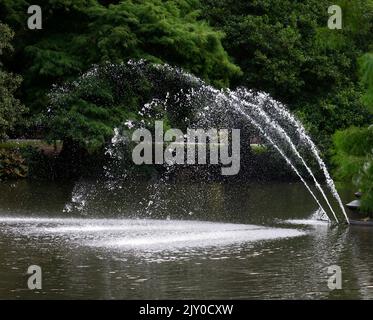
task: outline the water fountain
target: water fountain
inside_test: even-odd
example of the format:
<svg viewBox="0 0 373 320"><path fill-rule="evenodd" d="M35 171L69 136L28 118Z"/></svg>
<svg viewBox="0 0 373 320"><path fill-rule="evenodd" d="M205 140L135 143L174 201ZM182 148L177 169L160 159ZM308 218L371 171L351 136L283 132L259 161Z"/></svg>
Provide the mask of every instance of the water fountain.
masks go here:
<svg viewBox="0 0 373 320"><path fill-rule="evenodd" d="M186 79L194 84L190 90L181 90L171 98L168 92L163 100L158 98L145 105L139 114L145 119L150 117L154 108L162 106L164 114L170 111L169 101L180 102L183 108L191 110L196 115L194 119L188 119L188 125L195 126L211 127L220 122L231 123L231 117L238 116L247 120L272 146L282 157L300 179L320 208L321 215L326 214L337 222L340 220L328 197L296 145L291 136L295 136L303 143L309 147L310 152L324 175L328 187L339 206L341 212L340 217L348 223L349 221L339 195L317 148L301 124L285 107L265 93L250 91L241 87L235 91L227 90L218 90L206 84L201 80L185 72L166 65L153 66L162 74L174 73ZM319 198L311 189L299 166L305 169L329 209L326 211ZM112 150L120 147L118 141L123 143L123 138L118 138L118 129L109 150L113 154ZM170 173L169 167L164 177L160 181L167 181ZM156 197L148 202L148 208L156 202ZM135 67L142 68L143 64L139 63ZM134 125L131 118L126 122ZM145 124L145 120L141 120L140 126Z"/></svg>
<svg viewBox="0 0 373 320"><path fill-rule="evenodd" d="M180 69L165 65L151 65L145 61L130 61L119 68L129 68L133 74L139 73L144 74L159 86L159 92L165 89L164 83L176 81L181 84L171 92L161 92L151 101L145 104L138 113L138 119L128 119L119 127L114 129L114 135L110 144L107 148L107 152L113 160L105 169L104 180L109 189L115 189L119 181L124 179L128 176L126 168L117 168L129 150L130 140L129 133L133 128L151 126L151 119L160 119L166 115L171 115L183 110L188 110L189 115L185 117L183 125L187 127L209 128L224 125L232 127L239 121L246 121L276 150L302 182L320 209L320 216L327 216L338 223L342 219L349 222L344 208L333 181L315 145L300 122L281 104L273 99L266 93L250 91L244 88L239 88L234 91L228 89L218 90L205 83L200 79ZM160 178L149 186L150 198L143 200L146 213L150 216L152 211L152 207L161 205L157 195L160 185L166 186L176 167L166 163L164 172ZM66 205L65 211L70 211L74 208L83 211L85 205L94 194L94 186L82 186L78 183L71 202ZM317 164L324 176L329 189L340 209L340 214L333 207L328 196L305 159L304 153L308 153ZM107 72L113 72L113 78L120 76L115 74L117 66L110 64ZM96 66L86 74L94 77L99 71L99 67ZM313 181L317 191L321 196L321 200L317 193L313 191L308 182L309 178ZM302 149L299 145L308 147ZM199 170L194 166L192 170Z"/></svg>
<svg viewBox="0 0 373 320"><path fill-rule="evenodd" d="M340 223L348 219L332 179L315 145L300 122L286 108L265 93L250 91L245 88L218 90L182 70L165 65L151 65L141 61L118 65L105 65L106 71L120 86L127 75L141 74L156 83L157 94L139 110L139 114L126 119L114 129L111 142L106 149L108 161L99 173L79 179L74 186L60 186L16 183L1 189L2 198L0 202L0 251L5 254L0 272L10 274L0 282L2 288L11 287L23 276L23 270L30 257L48 270L48 287L43 291L51 297L105 298L201 298L201 292L215 298L301 298L330 297L330 292L320 271L331 265L340 264L352 272L363 270L359 286L368 288L370 251L364 249L364 255L360 254L360 248L370 248L372 240L367 231L351 228L331 228L329 223L333 220ZM131 132L140 127L152 128L154 119L162 119L166 116L173 121L178 112L184 112L182 123L171 122L185 133L185 128L250 128L250 134L265 141L265 152L279 154L278 158L300 179L301 183L261 183L232 180L214 180L220 169L213 165L198 166L165 164L149 178L140 180L134 172L135 166L129 167L131 160ZM23 282L4 296L34 298L32 291L25 291ZM343 294L360 297L353 281L345 281ZM82 77L96 77L101 67L96 67ZM71 88L62 88L64 93L80 85L78 79ZM366 289L361 296L370 297L372 292ZM353 255L357 257L351 265L346 265ZM191 175L205 181L190 179Z"/></svg>

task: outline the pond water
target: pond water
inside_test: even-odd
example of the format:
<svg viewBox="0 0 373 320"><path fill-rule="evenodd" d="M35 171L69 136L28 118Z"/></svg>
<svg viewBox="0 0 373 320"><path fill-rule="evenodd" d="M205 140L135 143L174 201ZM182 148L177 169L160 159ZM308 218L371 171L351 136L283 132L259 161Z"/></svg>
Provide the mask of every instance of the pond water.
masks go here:
<svg viewBox="0 0 373 320"><path fill-rule="evenodd" d="M233 184L203 183L178 183L163 189L159 186L152 189L146 182L137 182L118 189L105 192L92 182L81 181L79 185L20 181L0 183L0 298L34 298L143 299L308 299L332 298L373 299L373 228L357 226L333 226L310 219L316 209L315 203L300 183ZM31 264L42 267L42 290L30 291L27 286L27 269ZM339 265L342 271L342 290L329 290L327 267ZM83 207L78 210L66 210L72 198ZM341 194L345 202L354 197L347 191Z"/></svg>

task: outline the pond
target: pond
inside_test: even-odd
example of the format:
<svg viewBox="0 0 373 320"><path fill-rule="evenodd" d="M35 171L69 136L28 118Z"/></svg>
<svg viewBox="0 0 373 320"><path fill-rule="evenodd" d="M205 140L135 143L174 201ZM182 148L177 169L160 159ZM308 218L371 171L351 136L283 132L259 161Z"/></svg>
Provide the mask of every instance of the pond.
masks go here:
<svg viewBox="0 0 373 320"><path fill-rule="evenodd" d="M68 299L262 299L309 299L332 298L373 299L373 228L358 226L334 226L311 219L317 207L303 186L298 183L251 183L225 184L209 182L201 183L177 183L168 185L164 190L158 185L155 199L150 197L155 191L145 182L137 182L123 187L122 192L103 190L93 182L81 181L76 185L72 184L21 181L0 183L0 298L23 299ZM27 286L29 265L39 265L42 269L42 290L29 290ZM342 290L330 290L328 286L328 266L339 265L342 271ZM344 202L351 200L352 193L346 190L342 195ZM65 210L78 203L85 206L79 210ZM80 199L89 193L91 197Z"/></svg>

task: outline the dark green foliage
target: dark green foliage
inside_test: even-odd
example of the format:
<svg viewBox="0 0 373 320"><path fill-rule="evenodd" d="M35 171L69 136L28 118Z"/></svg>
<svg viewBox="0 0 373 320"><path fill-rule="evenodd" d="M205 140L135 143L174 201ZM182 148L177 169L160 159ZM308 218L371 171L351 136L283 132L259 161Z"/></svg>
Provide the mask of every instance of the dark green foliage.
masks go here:
<svg viewBox="0 0 373 320"><path fill-rule="evenodd" d="M152 0L125 0L106 6L95 0L59 0L55 1L47 0L37 1L43 10L43 30L28 30L26 26L28 6L34 2L23 0L4 0L0 6L0 18L4 19L16 29L17 33L16 53L15 60L8 63L23 74L25 80L23 88L24 98L32 108L34 114L47 106L46 93L53 83L61 83L76 76L85 71L93 64L108 61L118 63L132 59L146 58L151 61L166 62L180 66L218 85L227 85L229 78L239 73L239 68L231 63L221 44L222 34L213 30L205 22L198 20L197 1L176 0L172 1Z"/></svg>
<svg viewBox="0 0 373 320"><path fill-rule="evenodd" d="M362 203L362 209L373 213L373 126L365 128L359 128L353 127L343 131L336 132L333 138L334 144L334 154L333 161L337 167L336 174L340 179L348 180L352 180L355 185L363 192ZM359 59L361 82L366 91L363 100L372 116L373 108L373 55L370 53L364 55Z"/></svg>
<svg viewBox="0 0 373 320"><path fill-rule="evenodd" d="M287 0L207 0L203 2L205 16L211 24L226 33L223 44L236 63L240 66L244 74L237 84L265 91L286 104L299 114L318 142L325 143L336 129L346 128L352 125L360 125L369 123L369 119L360 98L362 93L358 80L358 68L357 59L365 52L369 50L369 45L373 43L373 8L371 0L342 1L314 0L303 1ZM343 30L331 30L327 28L328 7L333 4L340 4L343 12Z"/></svg>
<svg viewBox="0 0 373 320"><path fill-rule="evenodd" d="M140 106L155 97L163 98L166 91L174 92L192 85L183 80L162 74L163 79L158 79L159 74L151 68L147 68L145 74L121 64L131 59L145 59L153 63L168 62L193 73L216 86L243 86L268 92L276 99L288 105L300 118L324 153L330 145L330 138L335 131L353 126L364 126L371 123L373 106L373 57L373 0L304 0L127 0L115 1L93 0L41 0L37 3L43 9L43 30L29 30L26 23L28 6L35 3L28 0L0 0L0 19L16 31L14 55L0 56L7 73L0 65L0 139L10 132L19 121L23 108L17 97L29 107L34 126L28 130L21 128L21 134L54 140L64 140L64 158L70 151L82 148L99 151L112 136L113 128L129 118L136 120ZM167 122L183 129L183 119L190 115L191 109L175 107L166 114L152 115L151 121L160 116ZM343 12L343 30L328 30L328 7L333 4L341 5ZM0 50L9 51L12 31L0 24ZM100 66L97 72L80 76L95 64ZM50 103L48 95L54 83L61 89L53 89ZM24 80L19 91L20 79L12 73L21 74ZM83 161L86 155L82 153L73 162Z"/></svg>
<svg viewBox="0 0 373 320"><path fill-rule="evenodd" d="M50 141L58 139L75 143L90 151L96 150L103 147L113 135L113 129L121 125L128 119L136 120L142 118L138 113L144 104L156 98L163 99L167 93L172 97L182 89L187 89L198 85L198 82L172 69L142 61L123 64L114 64L108 63L94 67L78 79L54 90L50 96L51 104L45 121L48 125L48 137ZM181 125L182 120L191 111L180 109L180 103L175 103L174 108L169 110L166 121L170 120L176 125ZM154 113L152 121L160 117ZM166 117L163 113L161 117Z"/></svg>
<svg viewBox="0 0 373 320"><path fill-rule="evenodd" d="M0 149L0 180L5 179L25 178L28 173L28 167L25 160L22 156L19 151L15 150L6 150Z"/></svg>
<svg viewBox="0 0 373 320"><path fill-rule="evenodd" d="M21 115L25 110L23 106L18 99L16 99L14 95L21 82L21 77L7 72L3 70L2 60L0 60L0 140L6 138L6 133L13 129L15 124L20 120ZM11 51L13 49L10 43L14 35L10 28L0 22L0 59L2 58L2 54L7 51Z"/></svg>
<svg viewBox="0 0 373 320"><path fill-rule="evenodd" d="M371 113L373 113L373 53L368 53L361 57L359 61L360 63L361 81L363 85L366 90L366 92L363 98L363 100L366 106L367 106Z"/></svg>
<svg viewBox="0 0 373 320"><path fill-rule="evenodd" d="M362 210L370 213L373 214L373 182L372 184L373 178L373 157L371 157L370 161L366 163L366 166L364 167L360 177L360 188L363 193L362 200Z"/></svg>
<svg viewBox="0 0 373 320"><path fill-rule="evenodd" d="M337 165L336 174L337 177L344 180L351 181L351 178L356 187L360 189L363 193L362 201L363 209L373 212L373 126L365 128L359 128L353 127L343 131L337 131L333 138L335 154L333 158L334 165Z"/></svg>
<svg viewBox="0 0 373 320"><path fill-rule="evenodd" d="M305 125L307 129L315 139L315 141L322 149L324 151L331 147L331 143L330 138L337 129L345 129L351 126L351 124L358 126L363 126L370 122L372 118L371 114L361 100L362 94L352 87L340 91L323 99L320 98L318 102L314 101L305 102L296 113Z"/></svg>
<svg viewBox="0 0 373 320"><path fill-rule="evenodd" d="M235 84L266 91L298 113L317 140L323 144L335 130L355 125L367 124L369 120L360 99L363 89L359 84L357 58L368 51L373 38L372 23L373 19L372 0L339 1L319 0L300 1L290 0L203 0L140 0L104 1L90 0L41 0L38 4L43 8L43 30L31 31L26 28L27 8L32 2L25 0L3 0L0 6L0 18L4 19L17 31L16 54L7 64L24 76L22 100L30 104L34 117L48 105L46 93L53 83L61 84L87 70L92 64L109 61L115 63L142 58L155 62L167 62L184 68L219 86L227 85L229 79L235 79ZM332 4L340 4L343 10L343 30L328 30L327 25L328 16L327 8ZM223 45L244 72L241 77L238 68L231 63L221 43L224 32ZM206 18L215 30L202 20L201 16ZM360 62L365 65L367 60Z"/></svg>
<svg viewBox="0 0 373 320"><path fill-rule="evenodd" d="M366 156L370 155L373 147L373 128L361 128L353 127L343 131L337 131L333 138L335 149L335 154L334 161L340 165L338 169L338 177L342 179L351 178L357 174L365 161Z"/></svg>

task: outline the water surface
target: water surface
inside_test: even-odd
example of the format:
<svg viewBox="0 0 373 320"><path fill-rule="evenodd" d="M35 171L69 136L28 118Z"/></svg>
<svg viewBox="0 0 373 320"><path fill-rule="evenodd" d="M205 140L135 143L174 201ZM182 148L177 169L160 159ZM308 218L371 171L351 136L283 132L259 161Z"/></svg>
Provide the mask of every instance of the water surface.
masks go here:
<svg viewBox="0 0 373 320"><path fill-rule="evenodd" d="M156 198L150 196L155 192L147 183L138 183L108 192L91 182L82 181L79 186L70 185L24 182L0 184L0 298L51 298L136 299L268 299L373 298L373 228L357 226L337 227L309 219L317 208L302 185L297 183L246 184L236 185L209 183L198 184L180 183L165 187L157 186ZM43 271L43 290L31 291L27 288L27 268L31 265L40 265ZM327 285L327 266L340 265L343 273L343 290L330 291ZM66 204L71 204L71 197L79 199L72 204L83 208L66 212ZM352 195L347 191L343 196L347 201Z"/></svg>

